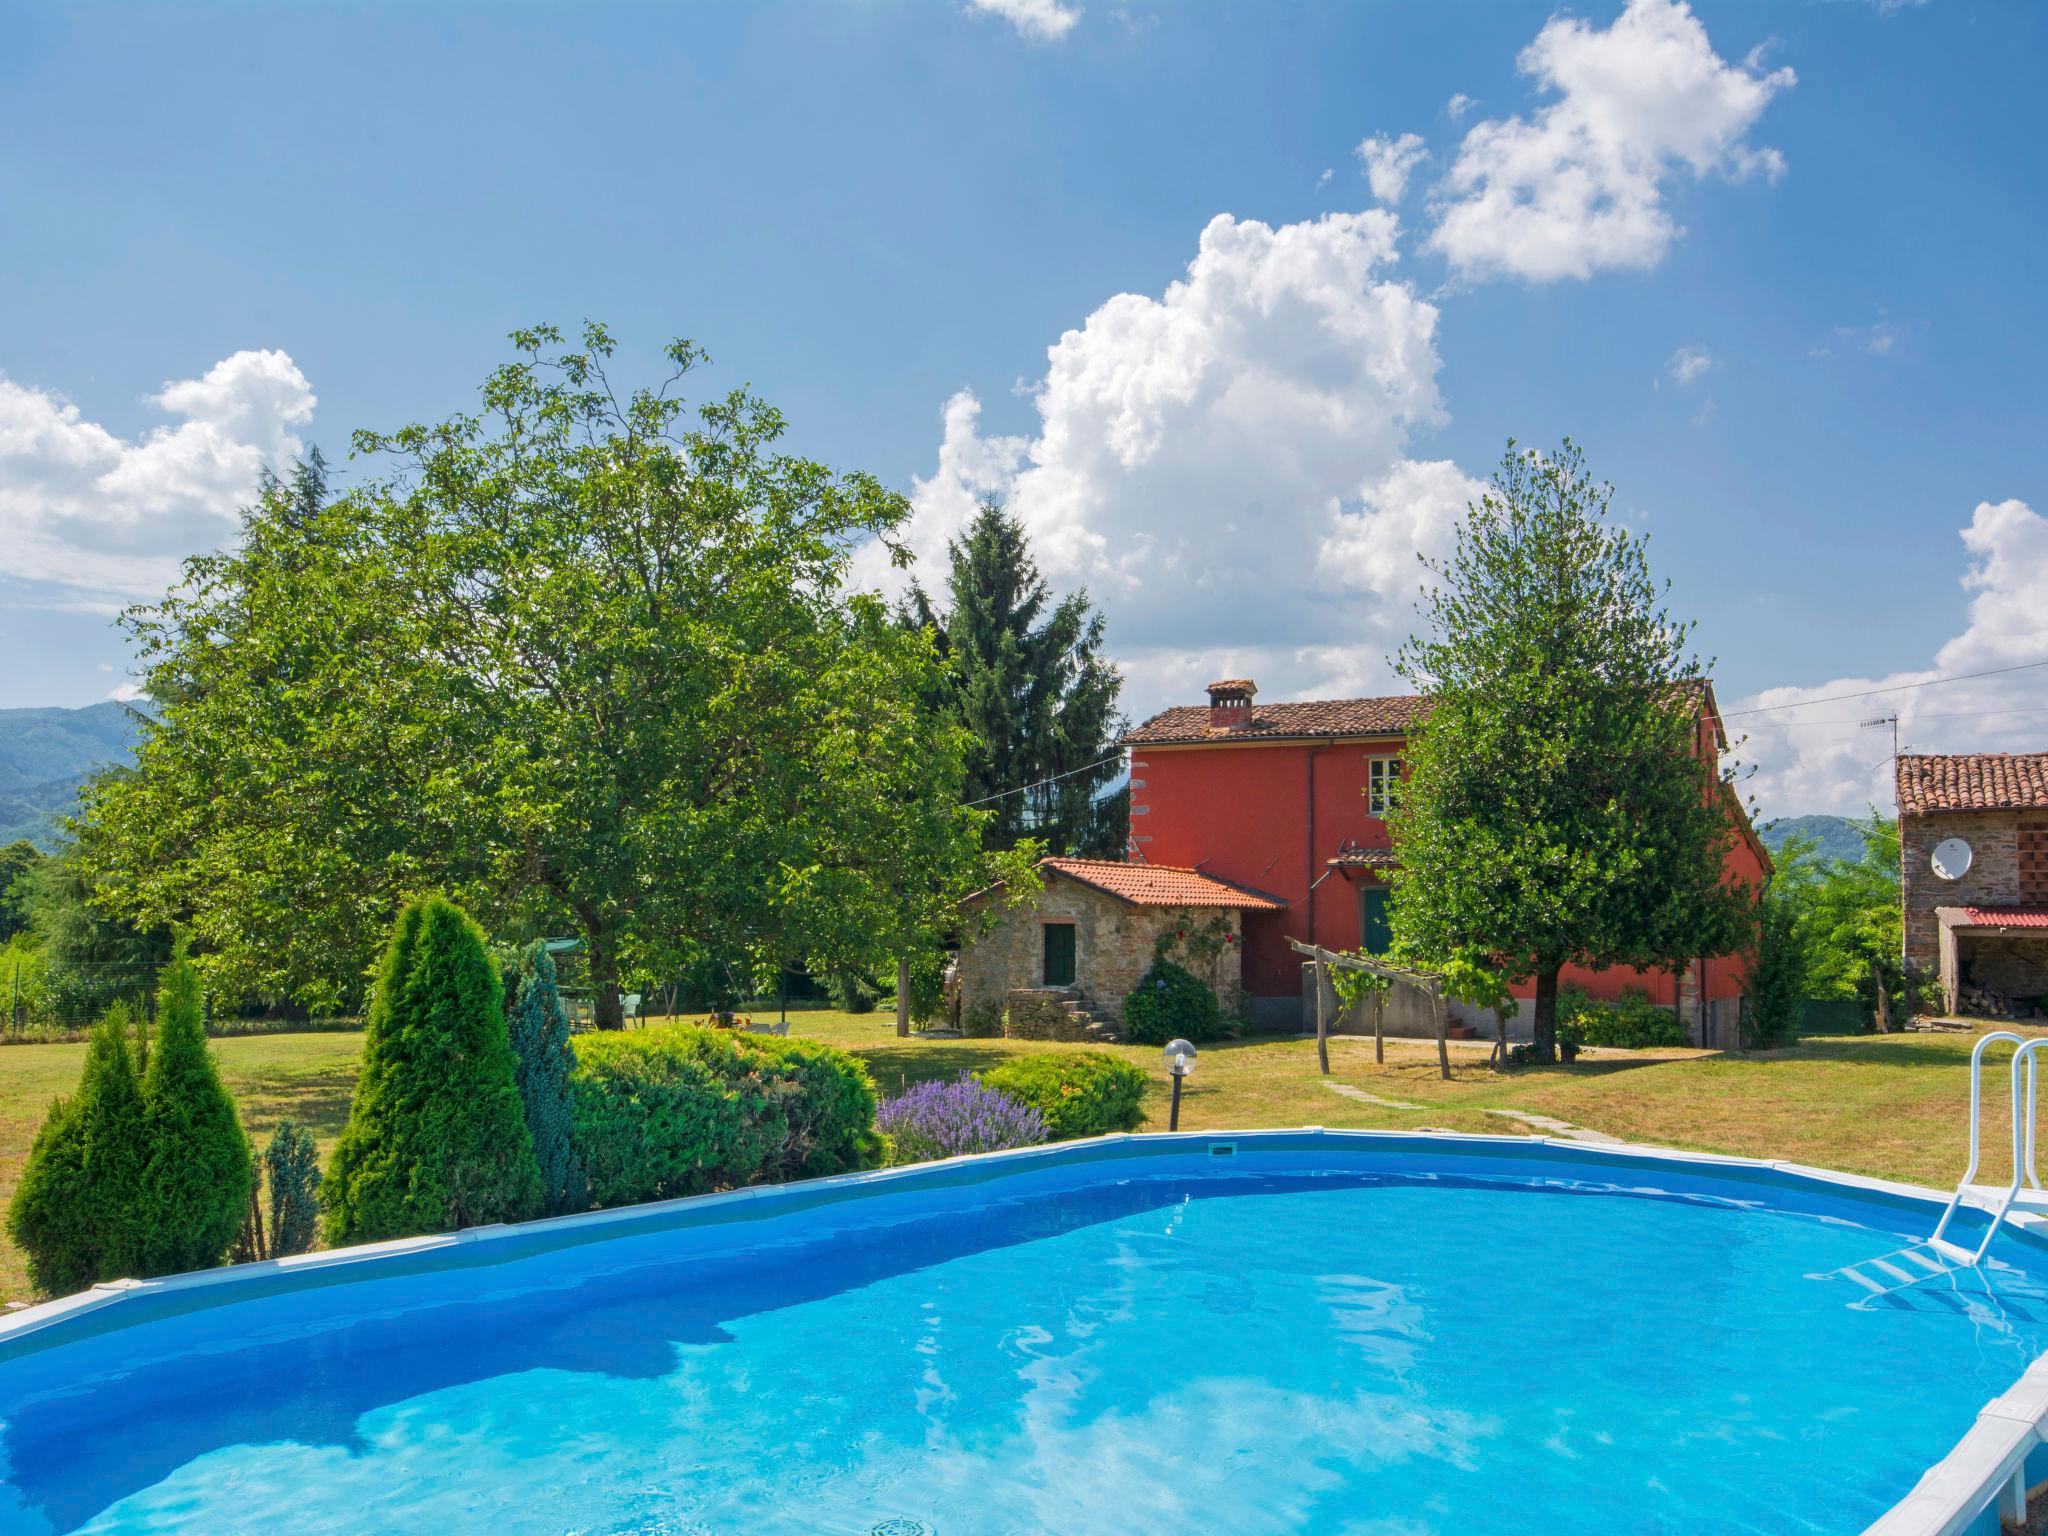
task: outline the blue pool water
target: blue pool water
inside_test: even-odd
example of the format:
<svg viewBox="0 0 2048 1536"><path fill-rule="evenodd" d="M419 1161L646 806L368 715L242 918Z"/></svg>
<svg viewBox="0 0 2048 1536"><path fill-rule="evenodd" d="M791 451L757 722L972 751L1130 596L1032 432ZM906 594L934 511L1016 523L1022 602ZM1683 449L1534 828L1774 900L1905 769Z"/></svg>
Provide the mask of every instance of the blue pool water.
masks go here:
<svg viewBox="0 0 2048 1536"><path fill-rule="evenodd" d="M918 1179L793 1200L781 1195L629 1223L593 1241L526 1236L208 1295L132 1300L0 1351L0 1531L695 1536L733 1532L873 1536L1206 1532L1402 1536L1577 1532L1852 1536L1905 1492L2048 1343L2048 1283L2029 1247L2001 1238L2004 1264L1880 1297L1843 1274L1922 1235L1924 1212L1759 1173L1741 1182L1662 1164L1298 1138L1224 1159L1150 1146L989 1177Z"/></svg>

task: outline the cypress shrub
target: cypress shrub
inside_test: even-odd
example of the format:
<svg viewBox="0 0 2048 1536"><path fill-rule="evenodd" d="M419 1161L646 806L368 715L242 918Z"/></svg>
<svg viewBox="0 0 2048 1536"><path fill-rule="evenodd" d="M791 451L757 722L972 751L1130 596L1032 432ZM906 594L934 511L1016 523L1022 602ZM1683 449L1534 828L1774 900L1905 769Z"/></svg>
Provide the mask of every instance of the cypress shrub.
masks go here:
<svg viewBox="0 0 2048 1536"><path fill-rule="evenodd" d="M308 1128L288 1120L277 1126L263 1156L269 1190L268 1244L270 1257L279 1258L310 1251L316 1235L318 1218L317 1191L321 1180L314 1139Z"/></svg>
<svg viewBox="0 0 2048 1536"><path fill-rule="evenodd" d="M1041 1112L1049 1140L1056 1141L1136 1129L1143 1117L1142 1104L1146 1075L1134 1065L1100 1051L1020 1056L978 1075L984 1086L1009 1095Z"/></svg>
<svg viewBox="0 0 2048 1536"><path fill-rule="evenodd" d="M326 1236L334 1244L373 1241L530 1217L543 1206L540 1175L522 1108L502 1002L501 982L478 927L449 900L429 895L402 910L381 964L365 1029L363 1060L348 1121L337 1142L321 1192Z"/></svg>
<svg viewBox="0 0 2048 1536"><path fill-rule="evenodd" d="M1157 959L1124 1002L1124 1022L1133 1041L1162 1046L1178 1036L1197 1042L1213 1039L1221 1032L1222 1014L1214 991L1184 967L1162 958Z"/></svg>
<svg viewBox="0 0 2048 1536"><path fill-rule="evenodd" d="M883 1150L874 1126L875 1092L864 1066L846 1053L812 1041L770 1038L695 1026L665 1026L620 1033L593 1033L576 1037L570 1087L576 1151L587 1175L589 1199L600 1207L671 1198L741 1185L876 1166Z"/></svg>
<svg viewBox="0 0 2048 1536"><path fill-rule="evenodd" d="M220 1081L205 1033L199 979L181 947L160 977L157 1026L142 1081L142 1100L149 1147L137 1210L143 1275L160 1275L218 1265L248 1215L254 1176L249 1147L233 1102Z"/></svg>
<svg viewBox="0 0 2048 1536"><path fill-rule="evenodd" d="M62 1294L138 1271L137 1205L146 1164L145 1114L129 1041L129 1021L126 1009L116 1003L91 1031L76 1094L53 1103L35 1138L8 1212L8 1232L25 1253L31 1282L44 1294Z"/></svg>
<svg viewBox="0 0 2048 1536"><path fill-rule="evenodd" d="M560 1000L555 964L543 941L535 940L520 954L508 1025L519 1091L541 1178L546 1209L552 1214L577 1209L586 1203L585 1181L575 1153L568 1081L573 1064L569 1049L569 1024Z"/></svg>

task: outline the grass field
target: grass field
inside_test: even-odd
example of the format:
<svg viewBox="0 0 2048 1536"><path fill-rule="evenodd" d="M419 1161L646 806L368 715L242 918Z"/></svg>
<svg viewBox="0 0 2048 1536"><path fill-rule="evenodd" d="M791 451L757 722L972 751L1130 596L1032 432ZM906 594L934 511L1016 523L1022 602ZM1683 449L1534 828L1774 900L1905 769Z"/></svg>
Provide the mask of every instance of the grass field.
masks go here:
<svg viewBox="0 0 2048 1536"><path fill-rule="evenodd" d="M1536 1133L1524 1123L1488 1111L1512 1108L1635 1141L1789 1160L1940 1186L1954 1182L1966 1153L1967 1061L1973 1037L1953 1035L1815 1037L1787 1050L1735 1056L1682 1052L1592 1052L1571 1067L1492 1074L1482 1048L1454 1049L1452 1080L1438 1079L1433 1045L1390 1041L1385 1067L1375 1066L1370 1039L1333 1039L1331 1079L1320 1079L1312 1040L1264 1038L1205 1046L1183 1098L1182 1128L1200 1130L1308 1125L1384 1129L1438 1128L1499 1134ZM282 1118L293 1117L313 1128L324 1156L346 1117L360 1046L359 1033L312 1033L221 1039L213 1044L252 1137L260 1142ZM792 1029L859 1053L885 1096L914 1081L980 1070L1017 1054L1074 1049L1067 1046L998 1040L898 1040L888 1015L792 1014ZM0 1046L0 1206L10 1197L47 1102L75 1084L83 1045ZM1119 1048L1152 1076L1146 1129L1166 1128L1169 1084L1155 1048ZM29 1292L21 1255L0 1237L0 1299L24 1300ZM1987 1107L1987 1179L2004 1176L1997 1150L2002 1117L1995 1102ZM1414 1109L1376 1105L1331 1090L1334 1082Z"/></svg>

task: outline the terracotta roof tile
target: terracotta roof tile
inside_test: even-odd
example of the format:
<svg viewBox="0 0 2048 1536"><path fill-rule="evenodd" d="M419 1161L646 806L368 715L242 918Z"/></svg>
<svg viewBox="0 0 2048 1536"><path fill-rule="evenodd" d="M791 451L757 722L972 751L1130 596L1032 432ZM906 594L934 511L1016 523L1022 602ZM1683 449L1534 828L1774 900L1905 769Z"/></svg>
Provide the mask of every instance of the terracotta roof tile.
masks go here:
<svg viewBox="0 0 2048 1536"><path fill-rule="evenodd" d="M1255 704L1249 724L1233 731L1212 727L1209 705L1175 706L1155 715L1128 733L1124 740L1131 745L1201 743L1233 741L1402 734L1412 727L1426 711L1426 701L1415 695L1389 697Z"/></svg>
<svg viewBox="0 0 2048 1536"><path fill-rule="evenodd" d="M1910 815L1947 811L2048 809L2048 753L2000 754L1902 755L1896 765L1896 790L1899 812Z"/></svg>
<svg viewBox="0 0 2048 1536"><path fill-rule="evenodd" d="M1285 900L1187 868L1076 858L1047 858L1039 867L1096 888L1136 906L1213 907L1276 911L1286 908Z"/></svg>
<svg viewBox="0 0 2048 1536"><path fill-rule="evenodd" d="M1325 861L1327 866L1343 869L1389 869L1399 867L1398 855L1390 848L1368 848L1353 845L1340 848L1336 855Z"/></svg>

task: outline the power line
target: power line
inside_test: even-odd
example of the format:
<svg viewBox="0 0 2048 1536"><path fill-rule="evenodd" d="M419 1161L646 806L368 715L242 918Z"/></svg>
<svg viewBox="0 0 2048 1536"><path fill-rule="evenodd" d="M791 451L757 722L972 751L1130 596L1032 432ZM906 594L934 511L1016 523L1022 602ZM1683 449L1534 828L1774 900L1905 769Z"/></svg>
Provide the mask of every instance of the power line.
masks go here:
<svg viewBox="0 0 2048 1536"><path fill-rule="evenodd" d="M2004 715L2048 714L2048 706L2030 706L2014 708L1912 715L1910 723L1935 720L1978 719ZM1777 720L1753 722L1751 729L1786 729L1827 726L1864 725L1864 720L1843 718L1830 720Z"/></svg>
<svg viewBox="0 0 2048 1536"><path fill-rule="evenodd" d="M1123 752L1119 751L1089 764L1028 784L1005 790L978 800L966 803L966 808L974 808L1059 781L1121 760Z"/></svg>
<svg viewBox="0 0 2048 1536"><path fill-rule="evenodd" d="M2001 675L2048 666L2048 658L2038 661L1965 674L1933 678L1914 683L1887 686L1770 706L1756 706L1746 710L1723 712L1724 719L1826 703L1839 702L1904 691L1930 686Z"/></svg>

